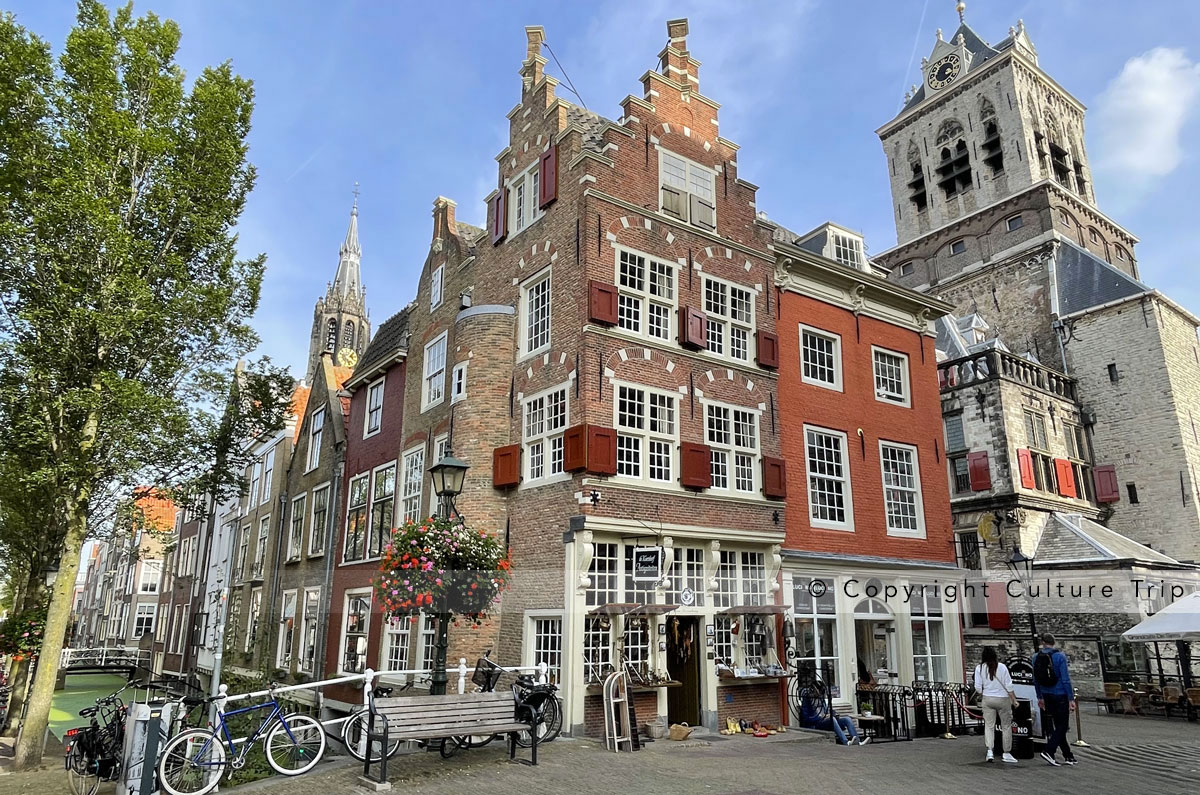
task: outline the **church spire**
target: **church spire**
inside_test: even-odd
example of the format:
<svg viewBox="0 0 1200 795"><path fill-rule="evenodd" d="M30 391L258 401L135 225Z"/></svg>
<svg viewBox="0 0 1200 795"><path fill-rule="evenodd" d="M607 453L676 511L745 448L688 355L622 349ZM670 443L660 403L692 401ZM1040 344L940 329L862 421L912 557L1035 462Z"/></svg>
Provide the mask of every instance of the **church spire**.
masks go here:
<svg viewBox="0 0 1200 795"><path fill-rule="evenodd" d="M361 276L361 252L358 233L358 184L355 183L353 203L346 235L339 248L339 261L334 279L328 286L325 296L317 301L314 311L307 375L311 382L323 352L334 354L336 365L353 366L354 362L364 351L370 339L370 323L366 303L366 293Z"/></svg>
<svg viewBox="0 0 1200 795"><path fill-rule="evenodd" d="M352 297L358 298L362 289L360 265L361 255L358 234L358 216L357 201L359 192L357 182L354 191L354 200L349 224L345 238L339 250L339 263L331 291L343 298Z"/></svg>

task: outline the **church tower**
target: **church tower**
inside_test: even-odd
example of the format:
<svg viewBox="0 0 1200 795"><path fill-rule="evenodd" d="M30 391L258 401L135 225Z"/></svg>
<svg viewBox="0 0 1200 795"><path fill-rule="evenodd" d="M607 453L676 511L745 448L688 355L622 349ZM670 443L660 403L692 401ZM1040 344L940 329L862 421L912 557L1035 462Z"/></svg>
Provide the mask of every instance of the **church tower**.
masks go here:
<svg viewBox="0 0 1200 795"><path fill-rule="evenodd" d="M358 233L357 189L347 232L339 251L339 262L333 282L328 284L325 296L316 301L305 380L311 383L322 353L328 351L334 355L334 363L340 366L353 367L370 342L371 330L360 266L361 256Z"/></svg>

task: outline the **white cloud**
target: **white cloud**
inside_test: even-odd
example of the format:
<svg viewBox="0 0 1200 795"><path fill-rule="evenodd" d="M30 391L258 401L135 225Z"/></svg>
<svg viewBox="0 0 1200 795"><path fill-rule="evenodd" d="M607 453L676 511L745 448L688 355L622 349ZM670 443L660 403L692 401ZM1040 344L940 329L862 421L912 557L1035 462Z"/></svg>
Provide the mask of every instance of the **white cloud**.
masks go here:
<svg viewBox="0 0 1200 795"><path fill-rule="evenodd" d="M1190 60L1183 50L1159 47L1127 61L1122 70L1109 84L1099 99L1095 115L1097 134L1096 169L1112 180L1114 188L1128 199L1136 200L1150 190L1158 180L1170 174L1179 166L1183 156L1180 141L1184 127L1200 96L1200 65Z"/></svg>

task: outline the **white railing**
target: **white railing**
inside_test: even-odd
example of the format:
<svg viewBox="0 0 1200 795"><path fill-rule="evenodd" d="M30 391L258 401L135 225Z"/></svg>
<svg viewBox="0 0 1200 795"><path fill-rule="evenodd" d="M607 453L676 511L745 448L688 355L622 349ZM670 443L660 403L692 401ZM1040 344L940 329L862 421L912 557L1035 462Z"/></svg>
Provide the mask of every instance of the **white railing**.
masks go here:
<svg viewBox="0 0 1200 795"><path fill-rule="evenodd" d="M64 669L74 667L95 667L100 666L123 667L148 667L150 660L150 650L126 647L98 647L96 648L65 648L61 650L59 668Z"/></svg>

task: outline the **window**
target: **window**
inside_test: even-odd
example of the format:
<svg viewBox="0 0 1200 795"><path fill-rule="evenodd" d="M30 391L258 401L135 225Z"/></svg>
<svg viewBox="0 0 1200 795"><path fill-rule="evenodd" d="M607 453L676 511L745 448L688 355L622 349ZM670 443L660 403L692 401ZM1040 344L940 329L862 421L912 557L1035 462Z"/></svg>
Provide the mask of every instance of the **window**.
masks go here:
<svg viewBox="0 0 1200 795"><path fill-rule="evenodd" d="M163 562L160 560L147 560L142 562L139 586L139 593L158 593L163 570Z"/></svg>
<svg viewBox="0 0 1200 795"><path fill-rule="evenodd" d="M403 519L405 523L418 521L421 517L421 494L424 477L424 461L425 451L423 446L405 452L403 460L403 470L404 474L402 496Z"/></svg>
<svg viewBox="0 0 1200 795"><path fill-rule="evenodd" d="M262 486L262 491L260 504L265 504L270 501L272 490L272 485L275 455L275 449L273 446L266 454L264 458Z"/></svg>
<svg viewBox="0 0 1200 795"><path fill-rule="evenodd" d="M369 474L365 473L351 479L348 492L345 543L343 553L343 562L363 560L363 541L366 530L366 517L369 489Z"/></svg>
<svg viewBox="0 0 1200 795"><path fill-rule="evenodd" d="M448 450L449 433L436 436L433 441L433 460L435 463L441 461L445 456ZM432 475L429 476L429 508L428 515L435 515L439 506L439 498L433 488Z"/></svg>
<svg viewBox="0 0 1200 795"><path fill-rule="evenodd" d="M712 488L749 493L755 493L758 455L758 417L755 412L717 404L707 404L706 409L706 440L711 449L711 464Z"/></svg>
<svg viewBox="0 0 1200 795"><path fill-rule="evenodd" d="M900 265L899 272L901 276L910 276L914 271L914 264L911 262L907 262Z"/></svg>
<svg viewBox="0 0 1200 795"><path fill-rule="evenodd" d="M320 464L321 447L323 435L323 428L325 417L325 408L321 407L312 413L310 420L310 426L308 454L308 463L307 472L314 469Z"/></svg>
<svg viewBox="0 0 1200 795"><path fill-rule="evenodd" d="M713 616L714 630L714 659L732 667L734 666L734 637L732 631L732 615L718 615Z"/></svg>
<svg viewBox="0 0 1200 795"><path fill-rule="evenodd" d="M914 673L917 681L946 682L948 673L947 662L947 651L945 642L941 602L937 588L925 588L922 596L915 597L912 603L912 637L914 661Z"/></svg>
<svg viewBox="0 0 1200 795"><path fill-rule="evenodd" d="M354 322L347 320L344 326L342 344L343 347L352 349L354 345L355 327Z"/></svg>
<svg viewBox="0 0 1200 795"><path fill-rule="evenodd" d="M725 608L741 606L757 606L765 603L766 587L764 556L761 552L739 552L731 550L722 550L719 554L718 566L715 577L717 586L713 595L713 603L715 608Z"/></svg>
<svg viewBox="0 0 1200 795"><path fill-rule="evenodd" d="M420 634L421 651L420 668L425 671L431 671L434 667L436 656L436 643L437 621L435 617L426 613L421 615L420 625L421 629Z"/></svg>
<svg viewBox="0 0 1200 795"><path fill-rule="evenodd" d="M1095 229L1089 229L1091 243L1100 244L1101 240L1100 236Z"/></svg>
<svg viewBox="0 0 1200 795"><path fill-rule="evenodd" d="M431 273L430 286L430 310L436 309L442 302L443 282L444 266L439 266Z"/></svg>
<svg viewBox="0 0 1200 795"><path fill-rule="evenodd" d="M805 426L805 432L810 514L811 523L815 526L837 529L853 529L853 520L850 482L848 475L846 455L846 435L840 432Z"/></svg>
<svg viewBox="0 0 1200 795"><path fill-rule="evenodd" d="M644 480L657 483L674 482L674 457L676 442L676 399L674 395L633 386L618 385L615 405L616 425L618 430L617 445L617 474L622 477Z"/></svg>
<svg viewBox="0 0 1200 795"><path fill-rule="evenodd" d="M168 644L169 653L176 654L182 654L184 646L184 605L176 605Z"/></svg>
<svg viewBox="0 0 1200 795"><path fill-rule="evenodd" d="M1031 447L1033 447L1045 450L1048 446L1045 419L1043 415L1027 410L1023 412L1027 444Z"/></svg>
<svg viewBox="0 0 1200 795"><path fill-rule="evenodd" d="M1067 457L1071 460L1072 474L1076 483L1078 497L1094 503L1095 495L1090 462L1091 458L1085 429L1081 426L1063 422L1063 429L1067 450Z"/></svg>
<svg viewBox="0 0 1200 795"><path fill-rule="evenodd" d="M422 411L441 403L444 399L447 340L447 333L444 332L424 347L424 383Z"/></svg>
<svg viewBox="0 0 1200 795"><path fill-rule="evenodd" d="M812 578L796 576L793 581L793 591L795 638L798 662L801 667L810 666L830 688L834 688L834 697L840 695L837 690L839 659L837 623L834 582L830 579Z"/></svg>
<svg viewBox="0 0 1200 795"><path fill-rule="evenodd" d="M336 318L330 318L327 323L326 344L326 350L331 352L335 350L337 341L337 335L338 331Z"/></svg>
<svg viewBox="0 0 1200 795"><path fill-rule="evenodd" d="M395 476L396 472L395 464L390 464L375 470L373 477L372 496L370 514L370 525L366 545L366 555L368 559L378 558L383 548L390 540L393 521Z"/></svg>
<svg viewBox="0 0 1200 795"><path fill-rule="evenodd" d="M251 509L260 503L260 490L262 479L262 461L256 460L251 467L251 471L248 500L248 505Z"/></svg>
<svg viewBox="0 0 1200 795"><path fill-rule="evenodd" d="M525 477L529 482L562 474L564 470L564 448L563 431L567 428L568 414L567 387L563 386L524 401L524 413Z"/></svg>
<svg viewBox="0 0 1200 795"><path fill-rule="evenodd" d="M872 346L875 393L876 400L910 406L908 359L905 355Z"/></svg>
<svg viewBox="0 0 1200 795"><path fill-rule="evenodd" d="M392 616L384 627L384 632L381 655L381 670L386 671L395 671L410 670L410 657L411 627L414 622L409 616ZM404 676L402 680L407 681L408 676Z"/></svg>
<svg viewBox="0 0 1200 795"><path fill-rule="evenodd" d="M367 406L364 427L364 438L378 433L381 428L383 403L385 384L385 379L382 378L368 386L367 397Z"/></svg>
<svg viewBox="0 0 1200 795"><path fill-rule="evenodd" d="M630 543L623 545L624 554L623 559L623 569L624 591L619 601L632 604L652 604L655 600L655 591L658 586L658 582L638 582L634 580L634 556L635 544Z"/></svg>
<svg viewBox="0 0 1200 795"><path fill-rule="evenodd" d="M1117 383L1119 380L1119 374L1117 366L1114 362L1107 365L1107 371L1109 379L1111 383Z"/></svg>
<svg viewBox="0 0 1200 795"><path fill-rule="evenodd" d="M468 361L464 361L454 366L452 373L451 403L456 403L466 397Z"/></svg>
<svg viewBox="0 0 1200 795"><path fill-rule="evenodd" d="M1053 459L1048 452L1048 442L1044 415L1026 409L1023 413L1026 438L1026 443L1030 449L1030 454L1035 477L1035 488L1040 491L1055 492L1057 487L1056 471Z"/></svg>
<svg viewBox="0 0 1200 795"><path fill-rule="evenodd" d="M266 516L261 518L259 522L258 535L256 547L255 558L253 568L252 579L262 579L264 574L264 570L267 546L267 541L270 528L270 517Z"/></svg>
<svg viewBox="0 0 1200 795"><path fill-rule="evenodd" d="M304 601L302 631L299 666L302 671L313 671L315 662L319 617L320 594L321 588L307 588L304 593Z"/></svg>
<svg viewBox="0 0 1200 795"><path fill-rule="evenodd" d="M842 390L842 384L840 354L840 336L800 325L802 364L802 382L839 390Z"/></svg>
<svg viewBox="0 0 1200 795"><path fill-rule="evenodd" d="M889 535L924 537L925 532L918 463L916 447L898 443L880 442L880 450L887 529Z"/></svg>
<svg viewBox="0 0 1200 795"><path fill-rule="evenodd" d="M254 588L251 592L248 617L247 632L245 637L243 651L247 653L251 653L257 641L257 636L259 628L259 621L261 608L262 588Z"/></svg>
<svg viewBox="0 0 1200 795"><path fill-rule="evenodd" d="M629 332L655 339L670 340L674 338L675 276L675 267L667 263L625 250L618 250L618 327Z"/></svg>
<svg viewBox="0 0 1200 795"><path fill-rule="evenodd" d="M590 584L586 592L586 603L590 608L618 601L618 590L619 582L617 550L617 543L595 543L593 556L588 573Z"/></svg>
<svg viewBox="0 0 1200 795"><path fill-rule="evenodd" d="M283 592L283 597L280 624L277 639L277 650L276 667L287 669L292 662L297 602L297 591L292 590Z"/></svg>
<svg viewBox="0 0 1200 795"><path fill-rule="evenodd" d="M287 561L297 560L301 557L303 546L303 538L304 522L306 515L306 495L301 495L292 501L290 528L287 549Z"/></svg>
<svg viewBox="0 0 1200 795"><path fill-rule="evenodd" d="M709 230L715 229L715 172L696 163L660 149L660 210L666 214Z"/></svg>
<svg viewBox="0 0 1200 795"><path fill-rule="evenodd" d="M948 456L951 475L952 494L956 495L967 494L973 492L970 485L969 466L965 455L958 456Z"/></svg>
<svg viewBox="0 0 1200 795"><path fill-rule="evenodd" d="M740 556L741 570L742 604L746 606L761 606L765 604L766 584L764 553L760 552L742 552Z"/></svg>
<svg viewBox="0 0 1200 795"><path fill-rule="evenodd" d="M1067 226L1071 226L1072 224L1071 218L1065 210L1060 209L1059 214L1060 220L1063 224Z"/></svg>
<svg viewBox="0 0 1200 795"><path fill-rule="evenodd" d="M157 609L157 605L152 603L150 604L138 604L136 608L133 635L133 639L139 639L146 634L153 634Z"/></svg>
<svg viewBox="0 0 1200 795"><path fill-rule="evenodd" d="M707 350L711 353L739 361L749 361L751 357L751 342L753 326L753 296L750 290L742 287L705 277L705 310L707 318Z"/></svg>
<svg viewBox="0 0 1200 795"><path fill-rule="evenodd" d="M522 355L530 355L550 346L551 320L551 275L548 268L543 275L538 276L523 288L522 304L524 313Z"/></svg>
<svg viewBox="0 0 1200 795"><path fill-rule="evenodd" d="M309 555L315 555L324 554L324 543L327 530L327 519L329 487L325 485L314 490L312 496L312 519L310 527L309 544Z"/></svg>
<svg viewBox="0 0 1200 795"><path fill-rule="evenodd" d="M612 672L612 640L610 619L606 616L586 616L584 620L583 635L583 653L585 672L585 683L600 683L608 673Z"/></svg>
<svg viewBox="0 0 1200 795"><path fill-rule="evenodd" d="M692 603L686 606L704 607L706 586L704 571L704 550L697 547L685 547L675 546L673 552L673 563L670 570L670 579L666 594L666 601L671 604L685 604L683 592L686 588L692 592Z"/></svg>
<svg viewBox="0 0 1200 795"><path fill-rule="evenodd" d="M370 589L358 589L354 591L347 591L345 595L345 610L343 620L341 650L340 673L347 674L362 673L366 668L369 624L372 598Z"/></svg>
<svg viewBox="0 0 1200 795"><path fill-rule="evenodd" d="M234 641L237 637L242 627L240 620L242 615L241 608L242 598L243 594L241 589L236 589L230 593L227 617L227 627L232 627L232 631L226 631L224 634L224 647L232 650L234 646Z"/></svg>
<svg viewBox="0 0 1200 795"><path fill-rule="evenodd" d="M623 620L622 646L625 665L632 665L634 670L644 675L649 672L648 668L650 664L650 638L649 621L645 616L625 616Z"/></svg>
<svg viewBox="0 0 1200 795"><path fill-rule="evenodd" d="M509 182L510 200L510 214L509 227L514 234L520 231L542 217L545 212L539 207L540 171L540 162L536 160L532 166L522 173L516 176Z"/></svg>
<svg viewBox="0 0 1200 795"><path fill-rule="evenodd" d="M1127 256L1125 252L1119 245L1116 249L1116 256L1118 260L1123 262L1127 260Z"/></svg>
<svg viewBox="0 0 1200 795"><path fill-rule="evenodd" d="M952 256L961 254L965 252L965 241L961 239L953 241L950 245L950 253Z"/></svg>
<svg viewBox="0 0 1200 795"><path fill-rule="evenodd" d="M1132 483L1126 483L1129 504L1139 504L1139 497L1136 484Z"/></svg>
<svg viewBox="0 0 1200 795"><path fill-rule="evenodd" d="M546 664L548 681L553 684L559 684L562 680L563 651L562 646L562 618L558 616L537 616L531 618L532 626L532 658L529 662L536 667L542 663Z"/></svg>
<svg viewBox="0 0 1200 795"><path fill-rule="evenodd" d="M855 269L862 269L862 243L860 239L851 236L833 233L833 259L839 263Z"/></svg>
<svg viewBox="0 0 1200 795"><path fill-rule="evenodd" d="M249 525L245 525L241 530L237 555L234 564L234 583L239 584L244 580L245 574L245 565L248 553L249 540L251 529Z"/></svg>

